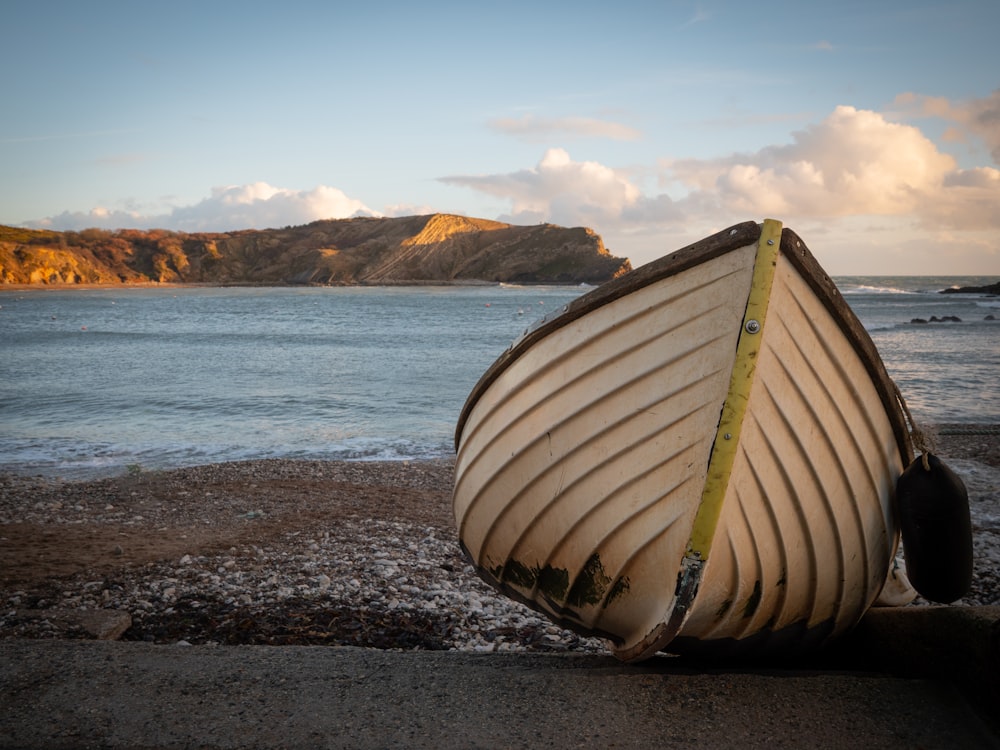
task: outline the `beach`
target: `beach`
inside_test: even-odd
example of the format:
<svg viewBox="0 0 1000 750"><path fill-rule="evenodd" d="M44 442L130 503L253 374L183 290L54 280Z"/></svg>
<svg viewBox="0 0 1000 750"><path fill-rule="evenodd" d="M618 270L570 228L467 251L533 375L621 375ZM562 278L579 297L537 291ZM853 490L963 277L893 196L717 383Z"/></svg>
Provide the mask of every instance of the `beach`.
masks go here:
<svg viewBox="0 0 1000 750"><path fill-rule="evenodd" d="M459 549L450 504L454 461L297 461L276 459L225 463L163 471L135 470L114 478L72 482L7 474L0 478L0 637L92 639L109 638L157 643L292 645L349 645L392 649L606 653L603 643L556 627L536 613L501 596L479 579ZM1000 425L939 425L930 431L938 453L963 477L969 492L976 560L972 589L958 606L1000 605L1000 486Z"/></svg>
<svg viewBox="0 0 1000 750"><path fill-rule="evenodd" d="M382 648L486 650L524 648L563 650L581 647L599 653L603 646L552 626L544 618L497 595L476 577L460 553L451 518L450 502L453 462L314 462L267 460L220 464L161 472L141 472L113 479L68 483L6 477L0 491L0 565L1 637L64 638L110 637L165 643L357 645ZM115 628L123 616L129 625L121 634L100 632L107 622ZM96 626L78 613L95 611L105 614Z"/></svg>
<svg viewBox="0 0 1000 750"><path fill-rule="evenodd" d="M997 747L995 633L1000 601L1000 425L962 424L937 429L937 452L962 476L969 491L975 554L973 589L956 606L875 608L837 646L803 662L750 665L701 664L663 655L637 666L619 663L597 639L581 638L498 594L476 577L459 549L451 511L452 460L375 462L252 460L159 471L131 471L115 478L68 482L49 478L0 475L0 681L0 746L48 748L500 747L801 746L805 736L814 747L954 748Z"/></svg>

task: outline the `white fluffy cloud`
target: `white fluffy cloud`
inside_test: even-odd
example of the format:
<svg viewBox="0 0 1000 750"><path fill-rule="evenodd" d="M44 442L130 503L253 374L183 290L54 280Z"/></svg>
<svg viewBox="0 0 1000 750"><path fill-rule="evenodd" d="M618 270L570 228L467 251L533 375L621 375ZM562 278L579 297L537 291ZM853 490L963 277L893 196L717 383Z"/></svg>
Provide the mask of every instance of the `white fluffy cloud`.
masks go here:
<svg viewBox="0 0 1000 750"><path fill-rule="evenodd" d="M303 224L322 219L345 218L360 215L380 215L358 200L350 198L339 189L322 185L306 192L274 187L262 181L246 185L214 188L210 197L191 205L174 207L167 213L147 214L133 210L115 210L99 207L87 212L66 212L27 225L63 230L95 227L111 229L128 228L159 228L190 232L207 231L222 231L251 228L269 228Z"/></svg>
<svg viewBox="0 0 1000 750"><path fill-rule="evenodd" d="M445 183L467 187L511 201L511 213L504 219L524 223L544 221L570 226L592 225L607 221L613 222L641 199L640 190L613 169L595 162L574 162L565 149L551 148L546 151L538 164L533 168L502 175L476 176L454 176L442 178Z"/></svg>
<svg viewBox="0 0 1000 750"><path fill-rule="evenodd" d="M192 206L175 209L172 214L176 228L188 231L210 231L218 229L264 228L303 224L320 219L342 218L362 214L374 214L362 202L348 197L341 190L326 186L319 186L309 191L296 191L278 188L262 182L247 185L213 189L211 197Z"/></svg>
<svg viewBox="0 0 1000 750"><path fill-rule="evenodd" d="M855 216L908 217L926 227L1000 228L1000 171L988 166L964 171L915 126L893 122L876 112L840 105L823 121L793 135L791 143L713 159L664 160L662 183L682 186L683 194L647 196L624 175L607 166L591 161L576 162L564 149L550 148L535 168L507 174L442 178L447 183L472 188L510 201L512 220L586 224L605 232L641 222L664 226L700 221L741 219L771 215L779 218L834 219Z"/></svg>
<svg viewBox="0 0 1000 750"><path fill-rule="evenodd" d="M752 154L737 154L713 160L679 160L668 164L671 177L694 190L714 195L718 206L725 210L790 216L835 217L858 215L901 215L916 211L929 199L945 190L946 178L958 171L955 162L913 126L890 122L878 113L841 106L822 122L794 135L792 144L768 147Z"/></svg>
<svg viewBox="0 0 1000 750"><path fill-rule="evenodd" d="M879 113L841 106L822 122L794 135L792 144L768 147L752 154L740 154L713 160L680 160L668 164L669 177L708 197L723 211L811 218L835 218L851 216L908 216L926 228L953 227L972 229L1000 228L1000 217L994 207L1000 204L1000 171L990 167L962 170L915 126L891 122Z"/></svg>
<svg viewBox="0 0 1000 750"><path fill-rule="evenodd" d="M1000 170L986 166L964 170L916 127L878 113L841 105L822 121L791 135L790 143L712 159L665 159L660 163L660 184L669 187L658 195L648 195L624 173L595 161L574 161L566 150L551 147L534 168L505 174L443 177L445 183L467 187L508 201L510 210L507 221L526 223L545 221L571 226L588 225L603 235L609 247L642 264L665 251L663 245L690 241L735 222L772 216L817 233L841 229L832 235L834 268L844 274L840 261L874 268L858 247L874 248L874 237L888 238L877 250L884 258L883 274L905 267L909 273L975 272L992 267L1000 250ZM966 130L991 146L999 143L1000 95L959 110ZM957 122L956 109L945 110Z"/></svg>

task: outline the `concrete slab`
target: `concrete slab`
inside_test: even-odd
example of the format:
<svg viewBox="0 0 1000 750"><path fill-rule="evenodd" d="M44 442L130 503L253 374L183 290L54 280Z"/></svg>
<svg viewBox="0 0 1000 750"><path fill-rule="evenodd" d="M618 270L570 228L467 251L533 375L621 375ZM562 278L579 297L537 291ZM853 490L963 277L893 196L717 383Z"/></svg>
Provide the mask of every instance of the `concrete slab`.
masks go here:
<svg viewBox="0 0 1000 750"><path fill-rule="evenodd" d="M141 643L11 640L0 643L0 746L7 748L335 748L432 747L437 748L642 747L981 748L1000 747L997 736L952 683L935 679L894 677L877 673L803 669L772 670L723 668L693 669L667 656L636 666L622 665L610 657L492 653L390 652L355 648L159 646Z"/></svg>

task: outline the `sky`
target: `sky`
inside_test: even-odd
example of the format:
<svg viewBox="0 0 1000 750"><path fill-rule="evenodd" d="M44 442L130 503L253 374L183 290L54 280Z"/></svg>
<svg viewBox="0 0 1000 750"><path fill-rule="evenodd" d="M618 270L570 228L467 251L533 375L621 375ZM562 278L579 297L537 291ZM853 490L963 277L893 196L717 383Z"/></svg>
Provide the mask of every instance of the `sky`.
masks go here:
<svg viewBox="0 0 1000 750"><path fill-rule="evenodd" d="M775 217L797 232L831 275L1000 275L1000 4L997 0L733 1L650 0L459 2L199 0L195 2L5 0L0 65L0 224L62 230L88 228L161 228L188 232L280 227L333 218L450 213L527 225L543 222L593 228L611 252L638 266L737 222Z"/></svg>

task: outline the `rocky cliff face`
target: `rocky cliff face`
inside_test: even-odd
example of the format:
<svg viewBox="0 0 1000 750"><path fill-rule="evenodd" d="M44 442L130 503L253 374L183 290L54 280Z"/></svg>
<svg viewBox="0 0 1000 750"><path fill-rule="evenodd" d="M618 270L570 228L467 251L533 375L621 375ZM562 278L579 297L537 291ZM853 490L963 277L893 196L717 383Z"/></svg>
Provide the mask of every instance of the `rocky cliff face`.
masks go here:
<svg viewBox="0 0 1000 750"><path fill-rule="evenodd" d="M611 256L597 235L587 228L564 228L552 225L518 226L448 214L395 218L365 218L319 221L303 226L281 229L189 234L155 230L57 232L0 227L0 284L123 284L147 282L229 284L387 284L450 282L601 283L630 270L629 260Z"/></svg>

